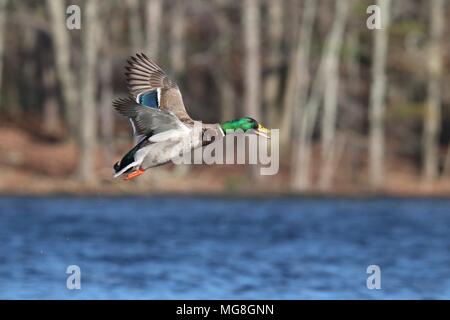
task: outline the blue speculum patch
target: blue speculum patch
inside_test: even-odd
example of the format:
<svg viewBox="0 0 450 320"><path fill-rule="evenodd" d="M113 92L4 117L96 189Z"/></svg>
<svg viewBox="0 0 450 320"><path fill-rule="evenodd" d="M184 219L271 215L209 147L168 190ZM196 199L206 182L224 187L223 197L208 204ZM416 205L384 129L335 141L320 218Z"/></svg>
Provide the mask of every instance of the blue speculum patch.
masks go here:
<svg viewBox="0 0 450 320"><path fill-rule="evenodd" d="M143 95L139 96L139 103L148 107L157 108L159 108L158 97L157 91L155 90L142 94Z"/></svg>

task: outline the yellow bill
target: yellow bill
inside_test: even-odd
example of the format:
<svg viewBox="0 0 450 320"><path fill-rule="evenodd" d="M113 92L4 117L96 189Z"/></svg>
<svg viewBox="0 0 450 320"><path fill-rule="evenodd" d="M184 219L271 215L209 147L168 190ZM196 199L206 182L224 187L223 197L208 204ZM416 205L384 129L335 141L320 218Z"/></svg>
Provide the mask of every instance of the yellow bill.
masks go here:
<svg viewBox="0 0 450 320"><path fill-rule="evenodd" d="M258 128L256 131L256 135L257 134L264 137L268 139L270 139L270 130L266 128L260 124L259 123Z"/></svg>

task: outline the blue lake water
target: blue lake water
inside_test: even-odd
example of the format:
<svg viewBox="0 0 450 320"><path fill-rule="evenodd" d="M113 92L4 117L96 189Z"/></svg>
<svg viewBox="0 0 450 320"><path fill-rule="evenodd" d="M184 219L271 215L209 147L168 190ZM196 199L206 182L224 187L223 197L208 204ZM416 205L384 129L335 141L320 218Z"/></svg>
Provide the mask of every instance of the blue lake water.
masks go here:
<svg viewBox="0 0 450 320"><path fill-rule="evenodd" d="M13 198L0 198L0 298L50 299L305 299L393 299L450 298L450 200L415 200L385 199L363 200L327 199L236 199L172 197L138 198ZM66 286L66 267L77 264L81 270L81 290L69 290ZM381 290L369 290L366 285L368 265L378 265L381 270Z"/></svg>

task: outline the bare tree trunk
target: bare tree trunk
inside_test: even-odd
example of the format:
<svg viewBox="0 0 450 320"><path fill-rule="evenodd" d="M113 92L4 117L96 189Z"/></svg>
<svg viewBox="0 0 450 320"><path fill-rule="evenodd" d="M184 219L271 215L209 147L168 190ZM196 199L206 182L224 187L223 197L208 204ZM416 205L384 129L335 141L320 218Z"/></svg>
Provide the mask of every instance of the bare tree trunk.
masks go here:
<svg viewBox="0 0 450 320"><path fill-rule="evenodd" d="M379 30L373 30L374 36L374 51L372 71L372 80L370 98L370 120L369 159L369 172L370 184L372 188L380 188L384 182L385 172L385 148L384 125L385 111L386 81L386 65L388 46L388 36L391 0L377 0L377 3L381 10L382 28Z"/></svg>
<svg viewBox="0 0 450 320"><path fill-rule="evenodd" d="M128 18L129 38L134 51L139 53L144 48L143 35L141 21L140 11L139 4L139 0L126 0L126 5L128 8L128 14L129 14Z"/></svg>
<svg viewBox="0 0 450 320"><path fill-rule="evenodd" d="M284 109L284 114L281 129L281 133L287 142L291 134L291 123L297 124L294 128L294 149L292 155L292 167L294 172L292 184L295 189L304 189L308 187L309 179L309 159L307 150L310 150L310 143L306 137L305 127L302 125L305 121L306 114L305 113L306 108L305 104L310 77L309 72L310 49L317 6L316 0L306 0L304 4L302 21L297 48L291 58L288 78L287 89L285 94Z"/></svg>
<svg viewBox="0 0 450 320"><path fill-rule="evenodd" d="M146 35L147 41L147 54L153 59L158 59L159 49L159 43L161 28L162 4L161 0L147 0L146 5L146 15L147 31Z"/></svg>
<svg viewBox="0 0 450 320"><path fill-rule="evenodd" d="M311 186L311 169L312 138L317 118L318 110L320 105L323 91L323 80L325 77L323 69L324 69L324 60L322 60L311 88L311 93L308 101L304 107L302 114L298 123L299 125L297 157L297 166L295 167L296 171L294 177L294 188L301 191L306 190Z"/></svg>
<svg viewBox="0 0 450 320"><path fill-rule="evenodd" d="M443 50L442 45L445 23L445 0L431 0L431 6L430 19L431 27L430 42L428 60L428 71L429 75L428 88L428 100L426 106L426 111L424 120L423 143L423 179L425 183L431 183L437 179L439 172L439 143L438 141L441 128L441 86L443 59Z"/></svg>
<svg viewBox="0 0 450 320"><path fill-rule="evenodd" d="M95 159L96 151L95 149L97 137L96 132L96 122L97 118L95 105L96 103L96 89L97 83L96 79L97 69L98 38L99 21L97 17L97 0L86 0L85 17L83 37L82 91L81 112L80 127L80 140L79 138L80 148L79 177L84 183L90 183L95 182L96 178L95 169Z"/></svg>
<svg viewBox="0 0 450 320"><path fill-rule="evenodd" d="M245 51L244 58L244 103L246 115L257 119L261 119L260 106L261 69L260 54L260 0L243 0L243 13L242 18ZM257 177L257 166L251 166L249 173L252 180Z"/></svg>
<svg viewBox="0 0 450 320"><path fill-rule="evenodd" d="M244 62L244 68L245 72L244 79L245 93L244 102L246 114L256 119L260 119L260 89L261 79L260 56L260 11L260 5L259 0L244 0L244 12L243 16L244 38L245 53Z"/></svg>
<svg viewBox="0 0 450 320"><path fill-rule="evenodd" d="M232 78L232 56L233 34L232 25L225 13L226 0L216 0L218 8L216 18L219 30L219 37L217 42L217 53L220 62L212 65L211 71L215 79L219 91L220 99L221 121L227 121L234 118L235 114L235 100L236 96Z"/></svg>
<svg viewBox="0 0 450 320"><path fill-rule="evenodd" d="M296 48L293 48L290 56L286 89L284 95L283 106L283 110L281 122L280 142L283 147L288 146L289 139L292 135L293 115L297 112L301 112L302 105L297 106L300 111L295 111L297 103L305 102L308 86L309 77L307 72L308 68L310 45L314 18L317 4L312 0L305 0L304 3L302 20L298 37L295 43ZM298 1L292 0L289 7L291 10L287 13L293 18L297 18L297 14L292 13L299 10L296 6ZM290 24L294 29L299 24L295 21L291 21ZM291 37L295 34L294 30L287 30ZM308 18L313 20L306 21ZM296 7L291 8L292 5Z"/></svg>
<svg viewBox="0 0 450 320"><path fill-rule="evenodd" d="M186 48L185 39L186 15L187 1L181 0L176 0L172 2L172 7L170 10L170 19L171 17L169 40L169 55L171 70L175 77L179 78L182 76L186 66L186 59L185 52ZM190 166L177 166L175 172L176 176L185 176L189 172Z"/></svg>
<svg viewBox="0 0 450 320"><path fill-rule="evenodd" d="M322 165L319 186L323 189L328 189L332 180L335 149L336 125L336 120L338 101L339 68L340 54L343 40L346 21L349 8L349 0L343 1L336 1L336 12L329 39L328 47L325 64L325 72L327 76L325 84L324 101L324 109L321 130L321 157Z"/></svg>
<svg viewBox="0 0 450 320"><path fill-rule="evenodd" d="M172 11L171 13L172 17L170 33L170 62L172 70L177 76L181 74L185 68L185 43L184 39L185 35L186 15L186 3L183 1L176 1L173 5Z"/></svg>
<svg viewBox="0 0 450 320"><path fill-rule="evenodd" d="M236 109L235 106L236 95L232 80L230 79L229 70L225 70L230 67L229 56L225 53L229 52L228 48L223 48L223 52L219 53L221 61L220 63L220 67L216 66L213 66L211 71L216 83L219 92L220 108L220 117L221 121L228 121L234 118ZM228 36L222 33L220 37L221 37L224 42L228 42L228 39L223 39ZM227 46L232 44L228 43Z"/></svg>
<svg viewBox="0 0 450 320"><path fill-rule="evenodd" d="M364 84L361 73L361 67L359 63L359 56L361 51L360 34L361 30L355 25L351 25L348 29L346 40L346 46L350 52L346 57L347 78L345 82L345 95L348 99L344 103L346 116L342 118L341 123L347 134L348 159L345 164L346 174L350 183L357 183L360 178L360 174L367 148L366 137L362 143L363 151L361 147L361 132L364 124L363 111L364 110L363 103L361 98Z"/></svg>
<svg viewBox="0 0 450 320"><path fill-rule="evenodd" d="M66 120L72 135L75 135L77 131L78 115L78 85L76 81L76 77L70 65L70 42L67 28L65 22L66 8L63 1L59 0L47 0L47 4L51 20L52 37L56 60L56 69L59 80L61 83L62 95L64 100Z"/></svg>
<svg viewBox="0 0 450 320"><path fill-rule="evenodd" d="M281 0L273 0L268 3L268 39L269 44L268 65L269 73L264 84L264 95L267 107L268 123L270 127L278 127L278 115L282 111L276 109L279 107L280 89L280 66L283 59L281 49L283 37L283 4Z"/></svg>
<svg viewBox="0 0 450 320"><path fill-rule="evenodd" d="M8 2L8 0L0 0L0 99L2 93L1 90L2 89L3 71L4 49L5 47L5 33L6 13L6 9ZM0 106L2 105L1 100L0 101Z"/></svg>

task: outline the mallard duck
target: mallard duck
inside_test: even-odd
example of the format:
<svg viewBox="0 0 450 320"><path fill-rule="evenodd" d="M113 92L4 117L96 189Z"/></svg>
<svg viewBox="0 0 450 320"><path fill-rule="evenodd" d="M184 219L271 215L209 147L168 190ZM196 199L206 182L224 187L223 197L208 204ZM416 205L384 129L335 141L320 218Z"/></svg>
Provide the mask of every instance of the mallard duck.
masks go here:
<svg viewBox="0 0 450 320"><path fill-rule="evenodd" d="M163 70L143 53L130 57L125 73L130 94L129 98L121 98L114 101L113 106L119 114L130 119L134 134L138 141L136 145L124 155L122 159L114 164L115 178L126 174L126 180L130 180L143 174L146 169L167 163L185 152L209 143L197 135L187 142L186 138L193 134L194 121L186 112L181 93L176 83L170 79ZM269 130L250 117L245 117L221 123L209 124L202 124L202 131L214 130L217 137L222 137L232 130L240 129L244 132L252 130L257 134L269 138Z"/></svg>

